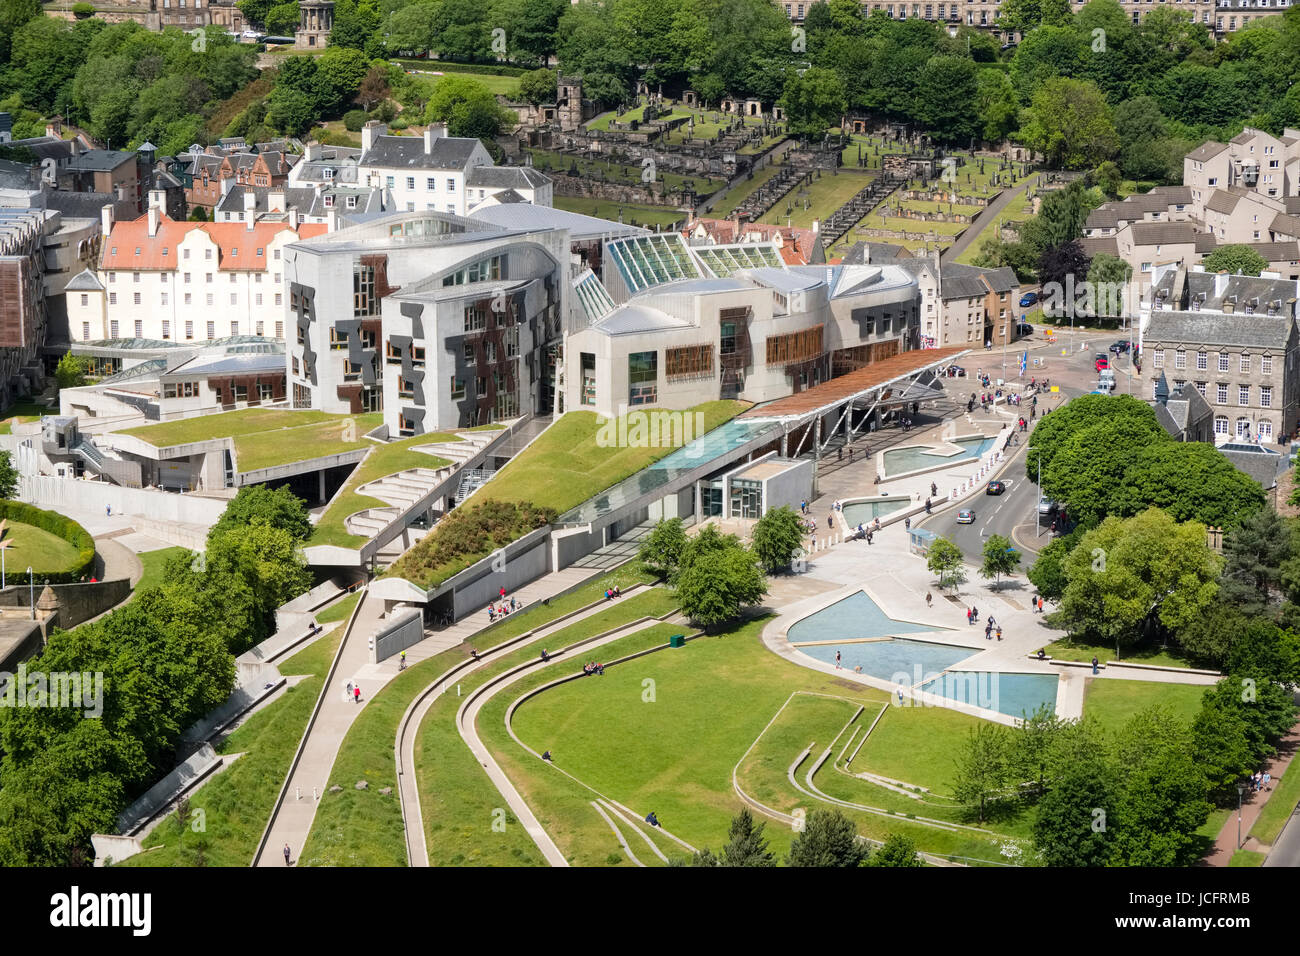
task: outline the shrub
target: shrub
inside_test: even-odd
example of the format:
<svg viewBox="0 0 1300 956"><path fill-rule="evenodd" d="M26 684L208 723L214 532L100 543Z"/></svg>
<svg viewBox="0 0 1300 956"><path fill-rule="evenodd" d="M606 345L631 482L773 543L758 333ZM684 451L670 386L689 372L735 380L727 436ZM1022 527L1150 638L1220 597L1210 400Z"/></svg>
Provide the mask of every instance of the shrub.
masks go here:
<svg viewBox="0 0 1300 956"><path fill-rule="evenodd" d="M352 132L359 132L364 124L367 120L367 114L362 110L357 109L348 111L343 118L343 123L346 129Z"/></svg>
<svg viewBox="0 0 1300 956"><path fill-rule="evenodd" d="M74 520L56 512L44 510L23 502L8 500L0 500L0 518L37 527L66 541L78 550L78 555L71 566L64 570L44 573L41 580L50 583L76 583L89 573L95 558L95 546L93 537Z"/></svg>
<svg viewBox="0 0 1300 956"><path fill-rule="evenodd" d="M93 16L95 11L93 4L88 2L78 2L73 4L71 9L73 14L76 19L84 19Z"/></svg>

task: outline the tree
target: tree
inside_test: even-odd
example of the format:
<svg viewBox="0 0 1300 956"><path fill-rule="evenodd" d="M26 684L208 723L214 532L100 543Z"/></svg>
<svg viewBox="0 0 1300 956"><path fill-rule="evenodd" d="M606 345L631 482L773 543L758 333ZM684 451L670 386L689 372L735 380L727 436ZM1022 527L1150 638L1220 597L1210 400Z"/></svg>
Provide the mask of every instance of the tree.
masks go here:
<svg viewBox="0 0 1300 956"><path fill-rule="evenodd" d="M1028 121L1021 129L1021 138L1031 148L1046 155L1049 166L1079 169L1115 154L1119 145L1107 102L1095 83L1058 77L1047 80L1033 96L1028 113Z"/></svg>
<svg viewBox="0 0 1300 956"><path fill-rule="evenodd" d="M10 61L11 40L16 32L30 21L42 16L41 0L0 0L0 64Z"/></svg>
<svg viewBox="0 0 1300 956"><path fill-rule="evenodd" d="M1007 0L999 7L997 15L997 24L1001 29L1012 32L1029 33L1032 29L1041 25L1057 26L1070 22L1070 8L1067 0Z"/></svg>
<svg viewBox="0 0 1300 956"><path fill-rule="evenodd" d="M1047 295L1044 307L1045 312L1056 317L1072 315L1084 316L1095 313L1095 303L1087 303L1089 288L1079 289L1083 293L1073 301L1065 301L1065 290L1079 288L1087 275L1089 267L1089 259L1080 242L1076 238L1045 250L1039 258L1038 275L1045 288L1050 285L1057 290Z"/></svg>
<svg viewBox="0 0 1300 956"><path fill-rule="evenodd" d="M915 113L918 119L930 130L933 137L942 142L965 144L981 132L978 108L979 88L975 64L967 58L955 56L935 56L928 61L917 79Z"/></svg>
<svg viewBox="0 0 1300 956"><path fill-rule="evenodd" d="M1100 164L1095 171L1095 179L1098 185L1110 200L1117 199L1122 183L1122 177L1118 165L1110 160Z"/></svg>
<svg viewBox="0 0 1300 956"><path fill-rule="evenodd" d="M1296 544L1291 527L1270 507L1260 507L1226 536L1223 544L1224 568L1220 583L1220 599L1250 617L1265 615L1275 619L1283 590L1283 566L1295 554Z"/></svg>
<svg viewBox="0 0 1300 956"><path fill-rule="evenodd" d="M784 92L779 103L785 113L788 131L794 136L820 139L831 126L838 126L847 107L846 91L842 79L832 70L814 67L801 74L792 72L786 79Z"/></svg>
<svg viewBox="0 0 1300 956"><path fill-rule="evenodd" d="M1265 492L1254 479L1240 471L1213 445L1205 442L1166 442L1155 443L1139 451L1137 458L1124 473L1120 489L1112 499L1111 512L1122 516L1136 514L1151 506L1163 509L1177 522L1194 521L1227 529L1236 528L1264 507ZM1289 542L1289 535L1283 535L1283 544Z"/></svg>
<svg viewBox="0 0 1300 956"><path fill-rule="evenodd" d="M17 492L19 476L17 469L12 465L12 454L8 451L0 451L0 499L13 499Z"/></svg>
<svg viewBox="0 0 1300 956"><path fill-rule="evenodd" d="M270 36L292 36L301 20L301 16L297 0L290 0L290 2L277 3L268 10L264 23L264 27Z"/></svg>
<svg viewBox="0 0 1300 956"><path fill-rule="evenodd" d="M804 533L800 517L788 505L770 510L755 523L752 535L752 548L762 567L770 574L790 567L796 554L801 553Z"/></svg>
<svg viewBox="0 0 1300 956"><path fill-rule="evenodd" d="M382 67L372 66L366 73L362 80L357 92L356 101L366 110L372 109L391 95L391 91L387 73Z"/></svg>
<svg viewBox="0 0 1300 956"><path fill-rule="evenodd" d="M1017 129L1019 108L1014 89L1008 76L999 69L986 68L979 70L977 75L975 109L982 124L980 136L991 143L1000 143Z"/></svg>
<svg viewBox="0 0 1300 956"><path fill-rule="evenodd" d="M676 573L682 554L688 542L681 518L660 519L641 545L638 555L639 559L654 573L664 580L670 580Z"/></svg>
<svg viewBox="0 0 1300 956"><path fill-rule="evenodd" d="M1124 260L1106 253L1097 253L1090 260L1087 273L1087 281L1095 289L1126 289L1132 274L1132 267ZM1119 301L1122 298L1108 294L1104 297L1110 302Z"/></svg>
<svg viewBox="0 0 1300 956"><path fill-rule="evenodd" d="M1064 591L1067 581L1065 569L1065 561L1070 551L1079 538L1073 531L1070 535L1056 538L1040 551L1034 563L1026 572L1028 578L1042 596L1048 600L1059 600Z"/></svg>
<svg viewBox="0 0 1300 956"><path fill-rule="evenodd" d="M360 50L337 46L331 46L317 58L317 69L313 84L318 109L323 115L332 116L338 114L355 97L370 69L367 57Z"/></svg>
<svg viewBox="0 0 1300 956"><path fill-rule="evenodd" d="M1111 855L1115 832L1121 822L1117 781L1113 766L1099 755L1089 754L1067 766L1039 802L1032 829L1035 847L1046 865L1062 867L1095 867L1108 865Z"/></svg>
<svg viewBox="0 0 1300 956"><path fill-rule="evenodd" d="M1206 272L1225 272L1237 275L1259 276L1261 272L1268 268L1268 262L1257 252L1248 245L1240 244L1229 244L1219 247L1205 257L1202 262Z"/></svg>
<svg viewBox="0 0 1300 956"><path fill-rule="evenodd" d="M551 70L543 68L522 74L519 79L519 97L535 106L545 103L553 103L557 95L557 74Z"/></svg>
<svg viewBox="0 0 1300 956"><path fill-rule="evenodd" d="M791 845L787 865L793 867L858 867L865 864L870 854L869 848L857 838L856 828L852 821L838 810L815 809L806 818L803 830L797 833Z"/></svg>
<svg viewBox="0 0 1300 956"><path fill-rule="evenodd" d="M1069 517L1083 526L1092 527L1109 514L1120 514L1125 508L1124 478L1128 471L1152 446L1172 441L1149 408L1144 408L1103 420L1080 430L1068 440L1043 471L1042 491L1053 499L1067 503Z"/></svg>
<svg viewBox="0 0 1300 956"><path fill-rule="evenodd" d="M889 835L882 845L871 855L868 865L874 867L922 867L924 864L918 854L914 842L908 837L902 834L895 833Z"/></svg>
<svg viewBox="0 0 1300 956"><path fill-rule="evenodd" d="M333 27L330 34L328 50L342 48L368 52L374 56L381 51L382 37L380 29L380 13L378 7L367 0L335 0ZM451 4L444 2L444 7Z"/></svg>
<svg viewBox="0 0 1300 956"><path fill-rule="evenodd" d="M965 578L963 567L964 559L962 551L958 546L944 538L938 538L930 545L927 556L927 569L939 575L939 587L943 588L946 583L956 585Z"/></svg>
<svg viewBox="0 0 1300 956"><path fill-rule="evenodd" d="M984 822L989 803L1001 799L1009 777L1008 758L1009 744L1006 729L999 725L981 721L976 727L972 728L956 760L953 793L957 800L976 812L979 824Z"/></svg>
<svg viewBox="0 0 1300 956"><path fill-rule="evenodd" d="M1048 704L1044 704L1031 715L1025 715L1021 723L1014 731L1008 754L1008 763L1010 771L1021 780L1034 782L1036 794L1044 793L1047 785L1047 776L1052 750L1056 746L1065 722L1056 716L1054 708Z"/></svg>
<svg viewBox="0 0 1300 956"><path fill-rule="evenodd" d="M765 579L752 553L741 545L728 543L724 548L708 550L698 556L683 560L676 579L676 591L682 611L706 630L737 617L745 606L757 604L767 590Z"/></svg>
<svg viewBox="0 0 1300 956"><path fill-rule="evenodd" d="M188 219L189 221L202 222L208 221L208 214L203 206L196 206L191 209Z"/></svg>
<svg viewBox="0 0 1300 956"><path fill-rule="evenodd" d="M1142 401L1127 395L1115 396L1084 395L1071 400L1042 418L1030 435L1027 448L1025 471L1030 480L1037 481L1040 470L1045 479L1054 458L1075 435L1094 424L1106 420L1122 417L1154 418L1154 414Z"/></svg>
<svg viewBox="0 0 1300 956"><path fill-rule="evenodd" d="M426 117L429 122L447 122L449 135L456 137L475 137L481 140L492 140L500 131L503 125L515 123L516 118L513 113L499 106L495 97L484 85L467 76L454 74L443 77L435 87L426 109Z"/></svg>
<svg viewBox="0 0 1300 956"><path fill-rule="evenodd" d="M995 578L995 590L1000 584L1000 576L1014 574L1021 561L1021 553L1012 546L1010 540L1003 536L995 534L986 539L983 549L983 562L979 572L983 578Z"/></svg>
<svg viewBox="0 0 1300 956"><path fill-rule="evenodd" d="M255 526L266 526L283 530L296 542L300 543L309 538L313 530L305 502L285 487L273 489L261 484L243 486L232 499L218 521L208 533L209 542L232 531Z"/></svg>
<svg viewBox="0 0 1300 956"><path fill-rule="evenodd" d="M267 105L266 121L274 129L287 135L300 135L310 128L317 115L317 106L312 96L298 90L277 85L270 95Z"/></svg>
<svg viewBox="0 0 1300 956"><path fill-rule="evenodd" d="M86 385L86 373L88 369L88 359L68 352L61 357L56 369L55 378L59 389L80 387Z"/></svg>
<svg viewBox="0 0 1300 956"><path fill-rule="evenodd" d="M1070 631L1115 643L1117 649L1159 629L1176 633L1207 613L1215 603L1221 559L1209 549L1204 526L1194 522L1178 524L1156 508L1129 519L1109 518L1084 535L1066 560L1067 585L1060 603L1062 620Z"/></svg>
<svg viewBox="0 0 1300 956"><path fill-rule="evenodd" d="M722 865L737 867L772 867L776 865L775 857L768 847L768 842L764 835L765 824L756 822L747 806L734 817L730 826L728 843L724 847L721 854Z"/></svg>

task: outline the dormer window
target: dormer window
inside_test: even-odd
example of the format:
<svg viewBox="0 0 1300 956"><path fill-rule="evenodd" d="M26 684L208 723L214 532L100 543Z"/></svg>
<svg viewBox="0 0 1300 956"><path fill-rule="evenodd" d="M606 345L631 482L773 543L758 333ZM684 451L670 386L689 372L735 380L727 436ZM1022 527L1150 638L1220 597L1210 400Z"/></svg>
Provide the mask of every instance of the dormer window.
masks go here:
<svg viewBox="0 0 1300 956"><path fill-rule="evenodd" d="M335 197L331 194L325 194L323 197L323 203L325 208L332 208L334 205L334 199Z"/></svg>

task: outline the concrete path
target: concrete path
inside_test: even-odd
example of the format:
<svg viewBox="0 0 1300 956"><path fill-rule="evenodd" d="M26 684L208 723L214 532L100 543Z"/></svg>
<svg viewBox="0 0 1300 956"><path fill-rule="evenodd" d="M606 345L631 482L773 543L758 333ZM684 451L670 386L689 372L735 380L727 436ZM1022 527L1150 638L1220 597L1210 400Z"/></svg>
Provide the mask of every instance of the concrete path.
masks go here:
<svg viewBox="0 0 1300 956"><path fill-rule="evenodd" d="M1032 174L1019 185L1005 189L987 206L982 210L954 244L941 252L941 263L954 262L983 232L986 226L991 222L1019 195L1038 180L1040 174Z"/></svg>

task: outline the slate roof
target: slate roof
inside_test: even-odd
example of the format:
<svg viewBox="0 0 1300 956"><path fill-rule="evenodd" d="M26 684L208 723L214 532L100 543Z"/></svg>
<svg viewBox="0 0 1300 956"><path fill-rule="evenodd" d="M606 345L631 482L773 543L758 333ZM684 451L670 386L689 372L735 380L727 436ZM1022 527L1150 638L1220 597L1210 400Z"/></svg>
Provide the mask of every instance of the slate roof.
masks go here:
<svg viewBox="0 0 1300 956"><path fill-rule="evenodd" d="M1195 242L1197 231L1191 222L1135 222L1130 227L1135 245L1142 246L1169 244L1190 244Z"/></svg>
<svg viewBox="0 0 1300 956"><path fill-rule="evenodd" d="M1202 344L1220 346L1269 349L1284 349L1291 335L1294 320L1289 314L1283 313L1273 316L1258 314L1154 310L1142 336L1146 349L1163 344Z"/></svg>
<svg viewBox="0 0 1300 956"><path fill-rule="evenodd" d="M368 167L452 170L464 170L476 149L480 144L477 138L441 137L433 141L431 151L426 154L424 137L378 136L371 149L361 158L360 165Z"/></svg>
<svg viewBox="0 0 1300 956"><path fill-rule="evenodd" d="M535 189L551 183L551 178L533 167L525 166L510 166L502 167L481 165L474 168L467 174L466 186L496 188Z"/></svg>
<svg viewBox="0 0 1300 956"><path fill-rule="evenodd" d="M135 152L128 151L95 149L86 151L75 157L69 162L67 168L74 170L89 171L113 171L128 162L135 162L139 158Z"/></svg>
<svg viewBox="0 0 1300 956"><path fill-rule="evenodd" d="M1116 236L1108 236L1104 237L1086 237L1080 240L1081 245L1084 251L1090 258L1100 253L1105 253L1118 258L1118 241Z"/></svg>
<svg viewBox="0 0 1300 956"><path fill-rule="evenodd" d="M1203 162L1213 158L1228 149L1227 144L1220 143L1213 141L1208 141L1187 154L1186 158L1198 162Z"/></svg>

